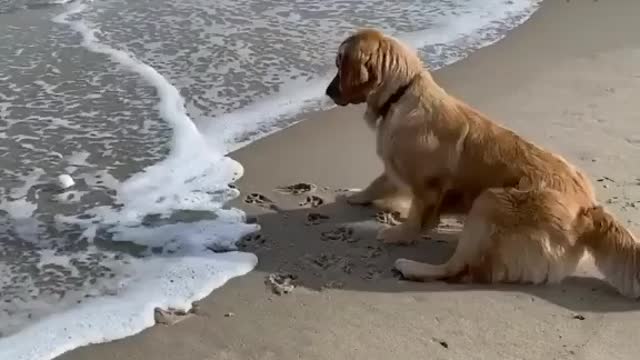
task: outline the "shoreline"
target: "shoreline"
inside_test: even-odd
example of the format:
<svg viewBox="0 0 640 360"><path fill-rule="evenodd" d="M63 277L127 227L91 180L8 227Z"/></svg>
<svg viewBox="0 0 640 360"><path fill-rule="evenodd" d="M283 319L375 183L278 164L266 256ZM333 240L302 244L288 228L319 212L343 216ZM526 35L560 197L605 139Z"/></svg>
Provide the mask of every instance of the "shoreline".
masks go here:
<svg viewBox="0 0 640 360"><path fill-rule="evenodd" d="M461 224L452 219L430 240L410 248L382 247L371 236L380 225L371 209L352 208L335 199L339 189L365 186L381 169L373 148L373 133L365 127L360 105L304 115L305 120L230 154L245 167L244 177L237 184L243 194L230 205L239 207L262 226L261 234L244 240L243 248L258 255L259 265L250 274L233 279L200 302L197 313L171 326L156 326L124 339L77 349L57 359L303 359L353 358L357 359L416 358L431 354L432 358L468 359L471 353L478 358L526 358L531 359L576 358L596 359L605 358L632 359L640 350L632 335L640 315L640 305L622 298L596 277L587 263L576 276L560 285L538 287L423 284L397 280L389 268L396 257L427 257L429 261L444 261L452 250L452 241ZM435 72L434 77L448 92L455 94L495 119L545 147L558 152L586 171L596 185L598 197L637 233L640 211L626 204L640 198L640 187L630 171L640 158L640 126L634 118L637 112L632 100L640 87L640 39L633 36L640 28L633 14L640 14L640 4L627 0L615 4L602 2L547 2L527 21L498 43L478 50L465 59ZM292 274L297 287L289 294L278 296L263 281L272 273ZM316 184L316 191L293 196L273 189L297 183ZM263 194L250 204L244 202L251 193ZM606 176L613 182L596 181Z"/></svg>
<svg viewBox="0 0 640 360"><path fill-rule="evenodd" d="M182 102L178 93L162 74L152 67L148 67L149 62L144 60L144 54L139 54L143 60L141 63L134 61L137 57L133 54L125 50L120 50L118 46L112 47L92 35L97 28L91 28L94 26L99 26L99 21L95 23L89 24L85 22L86 17L81 15L93 12L90 10L98 10L87 4L74 3L67 7L63 7L62 12L58 12L57 9L53 9L54 15L46 11L41 11L40 15L46 14L45 19L47 24L56 23L62 28L67 31L73 32L82 39L81 45L78 49L82 52L82 56L92 53L98 57L105 56L111 59L104 59L96 61L101 64L119 64L123 67L124 73L128 73L134 77L139 76L142 81L148 86L155 87L159 95L160 117L164 119L164 124L175 129L177 118L181 118L189 124L193 123L186 113L180 110ZM438 56L438 64L453 61L452 58L459 59L458 56L463 57L475 46L485 46L505 36L505 31L497 31L500 29L505 30L529 17L530 14L536 6L528 6L528 0L518 0L505 5L509 10L510 16L506 16L505 21L488 21L492 16L497 13L493 11L491 6L482 5L482 10L475 6L473 7L478 10L478 14L483 13L490 16L483 19L477 18L478 22L472 21L475 25L477 30L473 32L468 31L458 32L454 31L452 32L446 31L449 27L458 28L460 24L467 23L466 17L458 17L446 23L446 29L437 28L440 29L432 34L421 31L410 33L404 33L410 38L409 41L414 44L419 43L421 46L433 39L433 35L447 43L465 43L461 48L466 48L461 52L456 51L450 52L444 52ZM60 331L52 331L56 334L64 334L68 332L69 336L65 335L58 339L45 342L49 347L58 350L43 350L44 346L39 346L39 354L31 356L40 357L42 353L51 354L58 354L63 349L71 348L79 344L84 344L93 341L97 341L101 339L115 339L123 335L113 335L113 329L110 325L103 329L99 329L105 323L95 323L91 325L94 330L93 337L89 337L82 340L75 339L78 337L82 338L82 332L72 331L69 330L78 324L72 324L74 319L85 317L78 314L78 309L74 307L66 311L50 311L51 316L44 316L40 322L40 317L31 318L32 313L26 315L27 311L24 312L26 316L30 316L31 324L22 327L22 331L8 333L19 335L8 340L15 341L20 344L25 345L26 351L14 350L18 353L23 353L35 350L27 343L22 340L25 334L31 334L37 337L39 336L33 334L45 334L47 331L37 331L37 328L48 327L46 324L56 323L61 325ZM152 165L148 166L141 165L141 162L135 162L146 170L126 180L131 180L134 178L139 178L149 177L150 170L160 170L155 175L160 176L167 171L162 171L162 165L175 158L173 151L182 147L176 146L170 151L168 156ZM130 320L143 318L147 320L144 321L138 321L135 332L147 327L154 323L154 319L147 310L143 314L137 313L133 315L122 316ZM291 104L291 97L275 96L276 100L280 97L280 103L276 103L267 105L278 110L283 110L280 106L287 107L287 104ZM231 124L238 125L238 123L242 124L242 120L245 110L241 113L233 112L229 114ZM157 305L165 308L175 306L181 307L191 303L192 299L186 301L179 301L180 305L176 303L168 303L162 301ZM311 90L307 88L304 90L317 95L322 94L323 82L325 81L315 82L315 90ZM115 314L124 314L123 306L129 302L125 300L122 306L116 305L113 317L119 317ZM183 226L180 232L185 233L193 229L193 224L186 224L184 223L177 226ZM243 108L250 113L257 108L264 108L264 103L260 106L258 101L258 106ZM219 235L219 231L211 230L205 232L214 236ZM149 285L153 289L159 288L149 284L149 281L141 281L140 284ZM56 318L63 318L68 317L69 322L61 321L56 321ZM194 150L193 153L198 155L206 153L205 151ZM186 146L191 150L196 148L192 142ZM322 96L316 96L316 102L321 102ZM186 171L178 171L177 175L185 175ZM298 92L290 92L294 97L301 94ZM170 181L160 181L166 185L160 189L167 188L166 184ZM31 15L35 12L24 12L23 15ZM184 131L173 131L173 136L177 133L184 133ZM140 290L141 286L132 286L133 289ZM189 126L185 127L179 126L184 130L189 130ZM501 0L493 0L498 6ZM221 182L222 186L226 189L226 182ZM136 192L142 194L147 193L145 190ZM196 271L195 272L201 274L208 271ZM206 165L209 161L198 162ZM431 54L429 50L425 50L425 54ZM172 108L172 104L177 104L177 108ZM167 117L167 113L172 113L173 116ZM166 102L168 96L173 99ZM7 332L5 332L5 338L9 338ZM7 348L19 348L14 345ZM213 133L216 138L221 135ZM291 108L297 108L294 103ZM266 115L258 111L259 115ZM475 11L470 11L469 14L475 13ZM168 166L175 169L177 166ZM174 141L178 146L180 142ZM496 9L502 9L500 5ZM419 12L413 12L419 16ZM338 37L330 37L335 40ZM190 165L185 168L193 168ZM18 356L6 354L6 356ZM74 19L69 18L72 14ZM159 296L151 297L157 299ZM77 301L73 298L71 302ZM538 0L532 1L533 2L540 2ZM44 343L38 340L37 343ZM68 338L68 342L63 340ZM126 186L127 182L122 183ZM322 53L328 53L323 50ZM126 293L121 291L122 295ZM164 298L163 295L158 298ZM148 303L154 303L153 300ZM132 335L126 332L124 334ZM142 72L146 73L146 77ZM177 282L184 284L185 282ZM104 307L100 310L105 310ZM145 69L149 71L142 71ZM175 161L179 163L182 161ZM191 178L192 176L185 176ZM239 225L236 230L240 228ZM27 338L31 336L26 335Z"/></svg>

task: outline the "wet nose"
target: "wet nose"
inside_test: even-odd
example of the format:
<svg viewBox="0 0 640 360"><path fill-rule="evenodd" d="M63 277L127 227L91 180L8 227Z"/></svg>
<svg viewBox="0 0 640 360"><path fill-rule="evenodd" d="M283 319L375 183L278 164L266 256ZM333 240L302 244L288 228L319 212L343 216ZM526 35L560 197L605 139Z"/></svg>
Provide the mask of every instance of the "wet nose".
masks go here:
<svg viewBox="0 0 640 360"><path fill-rule="evenodd" d="M325 91L326 95L335 100L335 99L339 98L340 94L340 92L338 82L338 76L335 76Z"/></svg>

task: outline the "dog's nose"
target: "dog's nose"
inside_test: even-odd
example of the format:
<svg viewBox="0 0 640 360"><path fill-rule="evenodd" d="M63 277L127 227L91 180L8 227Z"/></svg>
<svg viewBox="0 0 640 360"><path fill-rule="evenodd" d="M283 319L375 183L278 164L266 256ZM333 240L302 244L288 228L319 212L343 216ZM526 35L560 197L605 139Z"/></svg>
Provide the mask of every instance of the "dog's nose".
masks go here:
<svg viewBox="0 0 640 360"><path fill-rule="evenodd" d="M331 98L331 99L335 100L339 97L340 93L338 83L338 76L335 76L333 80L331 82L326 89L325 94Z"/></svg>

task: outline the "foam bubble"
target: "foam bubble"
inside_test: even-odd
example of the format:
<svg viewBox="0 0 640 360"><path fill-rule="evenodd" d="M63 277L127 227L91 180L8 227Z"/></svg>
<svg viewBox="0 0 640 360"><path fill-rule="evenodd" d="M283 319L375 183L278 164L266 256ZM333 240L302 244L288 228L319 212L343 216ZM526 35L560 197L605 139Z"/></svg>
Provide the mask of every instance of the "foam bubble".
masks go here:
<svg viewBox="0 0 640 360"><path fill-rule="evenodd" d="M58 187L62 189L66 189L71 187L76 184L75 183L75 182L71 176L67 174L62 174L57 177L57 183Z"/></svg>

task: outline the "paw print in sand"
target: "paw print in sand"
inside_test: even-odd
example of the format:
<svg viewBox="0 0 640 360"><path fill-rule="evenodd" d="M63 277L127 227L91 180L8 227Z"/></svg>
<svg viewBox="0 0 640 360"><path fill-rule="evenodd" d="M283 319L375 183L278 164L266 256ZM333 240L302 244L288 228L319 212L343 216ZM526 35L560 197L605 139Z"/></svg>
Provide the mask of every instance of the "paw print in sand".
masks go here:
<svg viewBox="0 0 640 360"><path fill-rule="evenodd" d="M309 195L311 196L307 196L305 200L299 204L302 207L308 207L315 208L320 206L324 204L324 200L323 199L319 197L314 195Z"/></svg>
<svg viewBox="0 0 640 360"><path fill-rule="evenodd" d="M345 241L350 243L355 242L359 239L353 237L354 233L353 228L345 227L340 227L335 229L327 231L321 233L321 241Z"/></svg>
<svg viewBox="0 0 640 360"><path fill-rule="evenodd" d="M327 221L330 217L324 214L318 213L309 213L308 215L307 213L307 218L305 224L308 225L318 225Z"/></svg>
<svg viewBox="0 0 640 360"><path fill-rule="evenodd" d="M309 193L315 191L318 187L314 184L308 183L298 183L291 185L278 187L274 190L280 193L290 195L297 195Z"/></svg>
<svg viewBox="0 0 640 360"><path fill-rule="evenodd" d="M257 193L250 193L245 197L244 202L248 204L256 205L256 206L268 209L277 211L278 208L273 201L264 195Z"/></svg>
<svg viewBox="0 0 640 360"><path fill-rule="evenodd" d="M396 211L392 212L386 211L380 211L375 214L375 218L377 222L388 225L393 225L391 226L397 225L401 223L400 218L400 213Z"/></svg>

